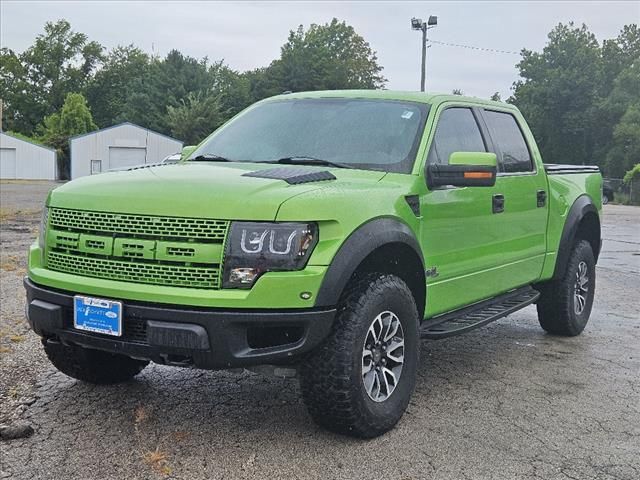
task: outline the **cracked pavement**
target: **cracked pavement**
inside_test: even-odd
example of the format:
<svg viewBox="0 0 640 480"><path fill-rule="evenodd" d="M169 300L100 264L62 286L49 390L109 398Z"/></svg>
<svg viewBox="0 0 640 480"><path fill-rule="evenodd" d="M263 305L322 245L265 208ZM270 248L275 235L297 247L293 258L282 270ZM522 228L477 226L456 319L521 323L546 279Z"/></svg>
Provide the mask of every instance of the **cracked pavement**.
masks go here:
<svg viewBox="0 0 640 480"><path fill-rule="evenodd" d="M395 430L375 440L361 441L330 434L315 426L303 408L296 379L277 379L251 373L210 372L152 365L132 381L116 386L91 386L68 378L49 365L34 334L27 332L22 317L24 301L20 270L2 270L2 327L25 337L17 343L1 339L0 380L0 423L24 419L36 429L32 437L0 443L0 478L31 479L65 478L138 479L282 478L517 479L640 479L640 216L640 208L607 205L604 212L604 245L597 271L597 294L590 322L581 337L565 338L548 335L539 327L534 306L461 337L423 343L417 388L407 412ZM33 239L33 216L23 221L17 216L7 234L3 220L2 259L18 254ZM41 186L23 202L42 202L46 188ZM19 193L3 184L3 207Z"/></svg>

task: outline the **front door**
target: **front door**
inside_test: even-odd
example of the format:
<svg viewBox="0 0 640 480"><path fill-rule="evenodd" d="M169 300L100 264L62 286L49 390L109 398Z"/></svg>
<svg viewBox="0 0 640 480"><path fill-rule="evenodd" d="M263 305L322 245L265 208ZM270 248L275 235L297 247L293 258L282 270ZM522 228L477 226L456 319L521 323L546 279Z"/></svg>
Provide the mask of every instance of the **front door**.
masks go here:
<svg viewBox="0 0 640 480"><path fill-rule="evenodd" d="M503 252L501 248L505 227L501 213L494 211L494 200L501 191L499 187L436 187L421 197L422 222L421 235L427 273L427 318L493 296L501 291L500 267L503 263ZM480 112L472 108L450 104L443 104L436 113L436 132L432 141L427 162L447 164L452 152L490 152L490 146L481 132Z"/></svg>

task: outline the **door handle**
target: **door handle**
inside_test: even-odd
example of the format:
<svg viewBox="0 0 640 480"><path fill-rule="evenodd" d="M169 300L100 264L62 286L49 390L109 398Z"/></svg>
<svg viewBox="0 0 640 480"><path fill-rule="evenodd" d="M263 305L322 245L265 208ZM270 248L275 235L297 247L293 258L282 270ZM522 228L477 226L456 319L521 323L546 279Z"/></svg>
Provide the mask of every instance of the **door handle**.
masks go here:
<svg viewBox="0 0 640 480"><path fill-rule="evenodd" d="M500 194L494 194L492 200L492 213L500 213L504 212L504 205L505 201L504 199L504 195Z"/></svg>
<svg viewBox="0 0 640 480"><path fill-rule="evenodd" d="M543 207L546 205L546 201L547 195L545 190L538 190L537 193L537 207Z"/></svg>

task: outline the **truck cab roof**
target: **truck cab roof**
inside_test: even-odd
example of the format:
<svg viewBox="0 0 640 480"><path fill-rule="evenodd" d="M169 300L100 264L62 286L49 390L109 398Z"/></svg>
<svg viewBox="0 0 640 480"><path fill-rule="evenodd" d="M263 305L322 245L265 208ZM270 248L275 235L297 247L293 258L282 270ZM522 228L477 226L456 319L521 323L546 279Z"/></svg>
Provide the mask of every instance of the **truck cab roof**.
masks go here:
<svg viewBox="0 0 640 480"><path fill-rule="evenodd" d="M310 91L291 93L285 93L263 100L263 102L277 100L290 99L337 98L355 98L388 100L409 101L430 104L449 102L455 102L488 106L496 106L513 110L518 110L514 105L503 102L494 101L477 97L439 93L435 92L426 92L391 90L325 90L323 91Z"/></svg>

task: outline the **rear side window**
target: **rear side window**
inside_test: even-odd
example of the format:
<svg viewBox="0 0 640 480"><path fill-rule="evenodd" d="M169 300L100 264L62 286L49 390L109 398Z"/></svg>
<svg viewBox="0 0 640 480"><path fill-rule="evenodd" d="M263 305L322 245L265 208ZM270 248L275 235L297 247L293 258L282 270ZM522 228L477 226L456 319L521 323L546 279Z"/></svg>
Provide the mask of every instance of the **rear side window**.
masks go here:
<svg viewBox="0 0 640 480"><path fill-rule="evenodd" d="M438 123L435 136L430 151L428 159L428 163L448 164L451 153L463 151L464 152L487 152L479 127L470 108L448 108L441 113Z"/></svg>
<svg viewBox="0 0 640 480"><path fill-rule="evenodd" d="M526 142L514 116L508 113L492 111L485 111L484 115L489 132L498 152L497 156L499 171L508 173L515 172L529 172L533 170L532 160Z"/></svg>

